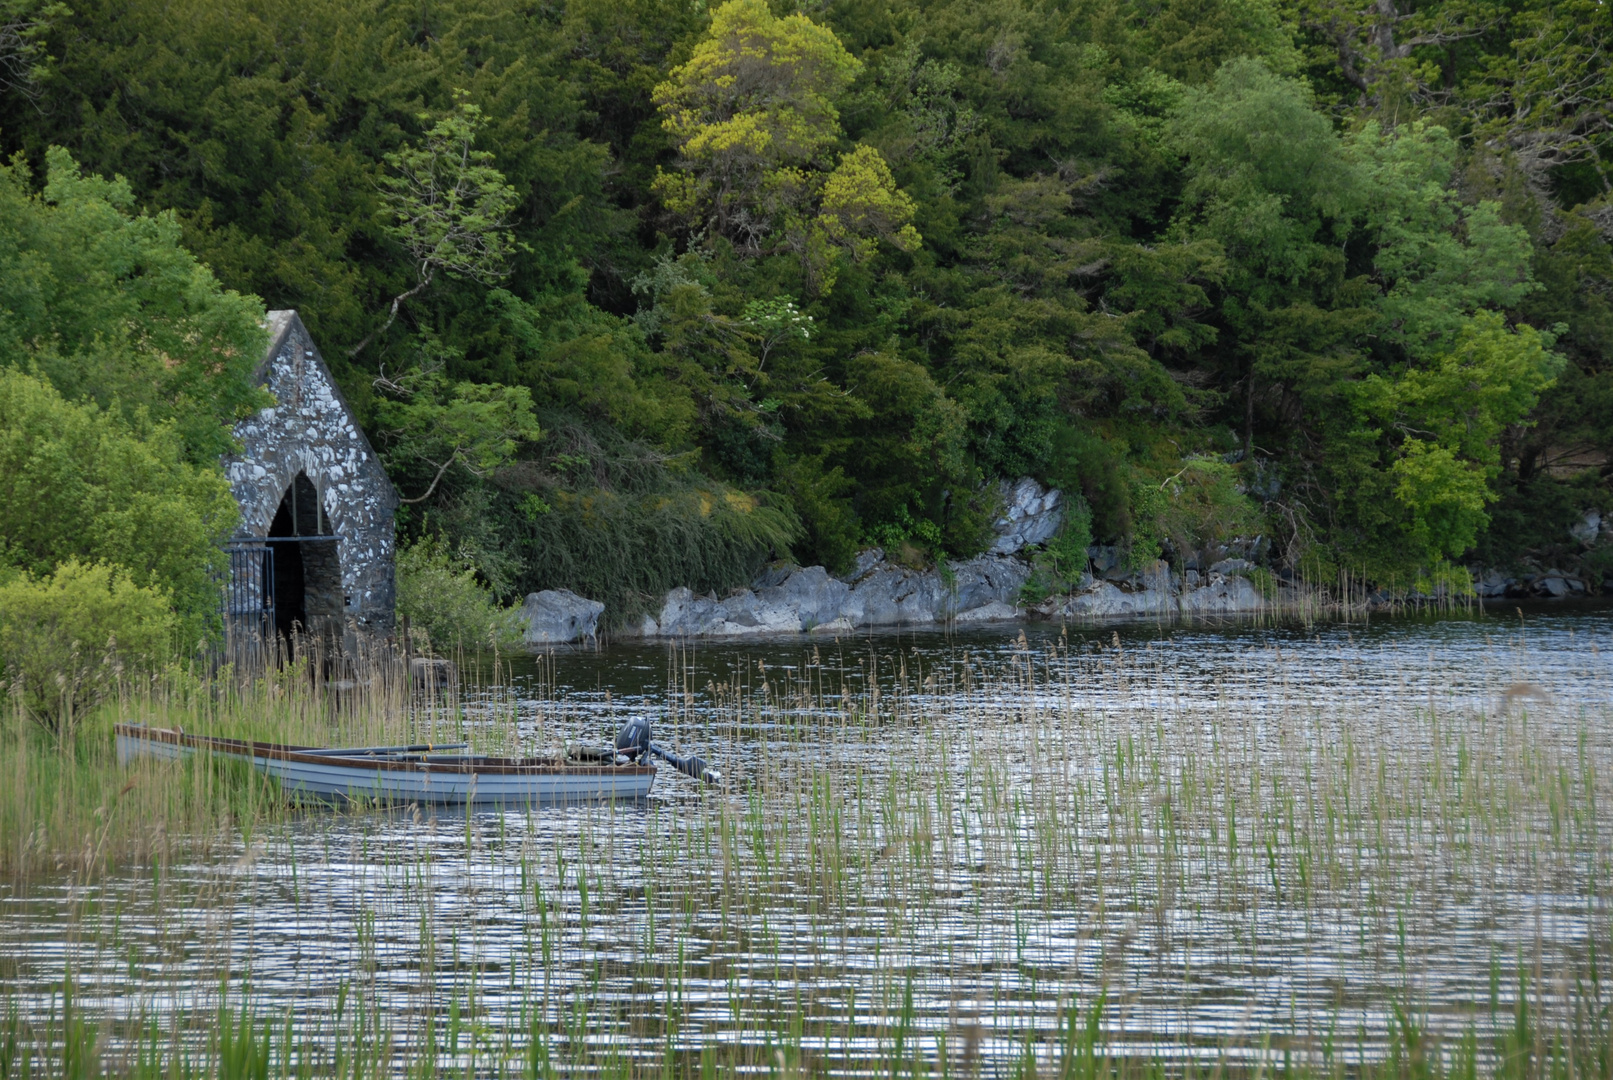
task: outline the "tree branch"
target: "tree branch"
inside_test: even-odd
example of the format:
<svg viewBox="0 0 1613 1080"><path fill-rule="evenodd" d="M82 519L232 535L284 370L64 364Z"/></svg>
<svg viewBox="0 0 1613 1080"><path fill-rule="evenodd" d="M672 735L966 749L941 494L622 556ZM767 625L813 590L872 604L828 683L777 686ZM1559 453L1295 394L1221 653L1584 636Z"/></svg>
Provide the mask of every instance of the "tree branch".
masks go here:
<svg viewBox="0 0 1613 1080"><path fill-rule="evenodd" d="M400 503L405 505L423 502L432 495L445 473L459 457L461 453L461 448L457 447L444 463L439 466L437 472L428 488L421 496L413 498L400 498Z"/></svg>
<svg viewBox="0 0 1613 1080"><path fill-rule="evenodd" d="M404 293L395 296L391 303L389 316L383 326L372 332L348 352L349 359L354 358L378 337L385 333L395 321L402 303L423 291L431 283L433 271L428 267L417 285Z"/></svg>

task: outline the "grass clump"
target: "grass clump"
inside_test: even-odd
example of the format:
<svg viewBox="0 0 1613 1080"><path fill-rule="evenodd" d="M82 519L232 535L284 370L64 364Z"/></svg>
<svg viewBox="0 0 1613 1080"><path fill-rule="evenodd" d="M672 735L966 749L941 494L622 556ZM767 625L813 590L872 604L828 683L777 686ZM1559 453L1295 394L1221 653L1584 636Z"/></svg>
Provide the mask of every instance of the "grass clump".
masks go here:
<svg viewBox="0 0 1613 1080"><path fill-rule="evenodd" d="M484 722L467 734L457 686L435 687L428 692L413 685L400 657L381 643L355 656L334 659L311 648L283 658L265 674L247 678L227 666L206 674L172 665L140 679L123 678L111 684L103 701L77 715L71 727L51 729L32 721L13 695L0 722L0 881L24 882L63 871L89 881L131 866L162 866L179 857L206 858L241 837L290 819L294 809L274 782L244 766L200 753L174 762L143 758L120 764L115 751L114 724L131 723L234 738L312 746L371 745L473 739L479 749L497 753L515 745L509 724ZM507 720L497 695L482 693L479 707Z"/></svg>
<svg viewBox="0 0 1613 1080"><path fill-rule="evenodd" d="M638 615L656 610L667 591L683 584L700 593L722 594L751 582L768 561L787 553L802 534L800 521L786 503L764 491L746 491L711 480L635 445L601 446L574 429L566 442L557 433L549 458L508 471L491 511L506 549L518 558L523 569L515 578L519 590L566 589L605 604L605 622L619 627Z"/></svg>

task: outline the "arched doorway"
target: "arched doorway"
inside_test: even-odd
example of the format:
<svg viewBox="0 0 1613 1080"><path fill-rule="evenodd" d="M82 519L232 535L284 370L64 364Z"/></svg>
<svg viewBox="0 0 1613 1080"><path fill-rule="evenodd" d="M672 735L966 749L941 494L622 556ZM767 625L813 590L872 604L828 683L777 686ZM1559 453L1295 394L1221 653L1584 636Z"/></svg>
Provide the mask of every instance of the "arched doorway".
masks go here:
<svg viewBox="0 0 1613 1080"><path fill-rule="evenodd" d="M320 503L318 490L305 473L299 472L288 486L270 526L267 541L273 552L274 629L289 640L294 631L305 635L339 633L344 609L338 541Z"/></svg>

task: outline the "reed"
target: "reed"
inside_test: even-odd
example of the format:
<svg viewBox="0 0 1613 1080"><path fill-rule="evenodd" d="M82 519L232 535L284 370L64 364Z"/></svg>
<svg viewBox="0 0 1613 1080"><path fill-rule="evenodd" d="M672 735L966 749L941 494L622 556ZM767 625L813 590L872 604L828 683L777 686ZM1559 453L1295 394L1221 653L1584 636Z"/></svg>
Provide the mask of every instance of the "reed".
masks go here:
<svg viewBox="0 0 1613 1080"><path fill-rule="evenodd" d="M1262 653L1209 689L1188 693L1178 667L1116 638L1108 647L1066 638L1019 648L999 664L960 653L939 664L895 648L809 648L788 668L737 655L726 677L697 686L689 654L669 648L660 737L699 744L735 781L721 793L674 785L648 810L612 806L534 814L291 813L241 778L153 765L205 811L174 805L169 831L214 839L165 864L136 845L101 863L107 884L58 898L59 875L37 860L7 898L51 910L49 962L19 947L0 950L0 1075L339 1076L998 1076L1613 1077L1606 961L1613 948L1613 834L1603 816L1613 794L1613 716L1606 707L1505 695L1528 671L1503 641L1485 707L1381 693L1396 672L1340 682L1298 707L1272 685L1290 677L1282 658ZM566 700L474 685L419 712L404 687L333 705L313 672L119 702L121 712L263 735L338 731L391 740L418 723L484 744L557 740L584 721ZM1342 674L1371 657L1340 655Z"/></svg>
<svg viewBox="0 0 1613 1080"><path fill-rule="evenodd" d="M381 642L364 642L358 650L335 655L319 640L297 641L287 654L256 657L248 669L171 667L153 679L120 686L116 699L102 703L63 737L30 723L15 699L0 727L0 878L65 872L93 879L113 867L167 861L180 851L202 857L241 834L288 819L293 809L273 784L239 766L199 756L177 764L145 760L119 765L111 732L115 723L134 723L264 741L320 745L469 740L486 752L499 752L516 744L513 707L498 654L457 654L452 681L425 681L411 673L407 657ZM477 721L467 726L467 708Z"/></svg>

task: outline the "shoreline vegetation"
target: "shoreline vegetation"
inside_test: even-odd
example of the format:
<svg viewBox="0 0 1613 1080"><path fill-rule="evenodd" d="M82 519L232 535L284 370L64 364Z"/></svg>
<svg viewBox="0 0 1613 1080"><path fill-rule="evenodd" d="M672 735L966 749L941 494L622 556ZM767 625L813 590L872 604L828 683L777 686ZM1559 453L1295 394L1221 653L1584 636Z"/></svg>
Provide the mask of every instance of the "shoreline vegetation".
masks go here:
<svg viewBox="0 0 1613 1080"><path fill-rule="evenodd" d="M1048 578L1039 552L979 558L927 567L888 562L878 548L859 554L857 569L844 577L831 576L823 567L772 566L748 588L701 596L686 588L671 589L658 611L631 619L613 619L603 605L561 590L532 594L521 609L507 609L526 648L537 649L602 637L611 640L739 640L797 634L839 636L900 629L917 631L1033 621L1086 626L1129 620L1180 622L1236 620L1317 621L1421 611L1444 612L1472 611L1481 604L1508 601L1505 595L1486 597L1465 569L1404 585L1354 582L1345 574L1333 583L1312 582L1234 558L1204 571L1177 572L1160 560L1137 572L1112 564L1101 576L1085 570L1070 580ZM1573 594L1565 583L1559 592L1536 592L1510 599L1562 599ZM1579 599L1600 599L1580 586Z"/></svg>
<svg viewBox="0 0 1613 1080"><path fill-rule="evenodd" d="M466 579L480 591L460 614L507 635L496 614L537 592L565 590L605 605L611 632L659 615L670 589L725 601L781 559L847 576L867 548L936 572L998 551L995 525L1027 484L1064 493L1064 522L1032 541L1049 577L1076 584L1096 546L1140 574L1161 559L1179 576L1236 557L1282 581L1358 581L1392 593L1484 570L1598 589L1613 571L1613 267L1611 30L1599 0L1522 0L1483 14L1464 0L1384 0L1363 14L1344 0L988 0L792 3L446 0L425 28L402 8L316 0L7 2L0 35L0 659L9 669L114 628L126 651L170 635L182 656L218 632L217 577L238 522L219 462L239 449L232 432L274 405L256 377L268 309L297 311L404 506L397 531L419 594ZM62 592L91 609L94 578L120 611L40 635L33 614ZM336 476L309 479L339 498Z"/></svg>
<svg viewBox="0 0 1613 1080"><path fill-rule="evenodd" d="M579 735L565 699L517 697L498 665L423 696L386 656L327 679L306 659L260 680L187 677L124 692L60 740L13 713L0 731L0 872L9 907L46 917L63 951L15 951L0 964L0 1064L6 1076L272 1077L878 1075L1606 1078L1613 1063L1613 997L1602 983L1613 946L1613 835L1600 813L1613 797L1613 718L1604 706L1569 708L1516 676L1516 632L1502 630L1481 705L1388 700L1345 682L1302 706L1274 704L1260 678L1228 681L1207 701L1168 693L1170 672L1148 650L1054 636L991 667L967 657L939 667L871 642L865 656L804 644L798 667L739 664L696 705L673 647L659 726L700 741L732 781L721 793L668 790L647 811L595 810L554 817L428 814L412 809L294 810L263 780L204 760L115 766L106 729L115 718L292 742L469 740L478 748L531 747ZM1190 1037L1163 1016L1155 980L1204 1018L1218 1014L1191 973L1237 986L1240 964L1294 982L1275 996L1262 977L1224 1002L1235 1013ZM296 966L274 961L308 918L336 920ZM1483 915L1480 936L1447 938L1465 912Z"/></svg>
<svg viewBox="0 0 1613 1080"><path fill-rule="evenodd" d="M1522 611L1484 642L1483 694L1460 699L1405 666L1369 691L1345 645L1304 671L1277 648L1188 695L1155 650L1079 628L1112 620L1299 623L1613 592L1613 44L1607 0L803 0L0 0L0 1080L730 1076L1394 1077L1398 1080L1613 1080L1613 705L1538 682L1523 663L1605 665L1601 631L1529 655ZM665 642L665 694L638 708L721 767L722 790L663 789L647 808L454 818L410 808L300 809L242 765L114 761L114 721L306 744L461 741L492 752L611 737L601 711L511 676L513 650L613 637ZM357 590L320 500L362 497L317 460L263 507L311 505L317 536L286 537L280 631L375 604L391 641L360 637L339 656L297 639L259 675L229 667L220 592L243 517L223 465L280 405L260 382L269 310L297 312L334 380L320 423L377 458L402 509L365 539L375 589ZM985 665L967 645L928 659L879 628L941 631L1031 617L1047 620ZM689 684L691 649L757 647L705 686Z"/></svg>

